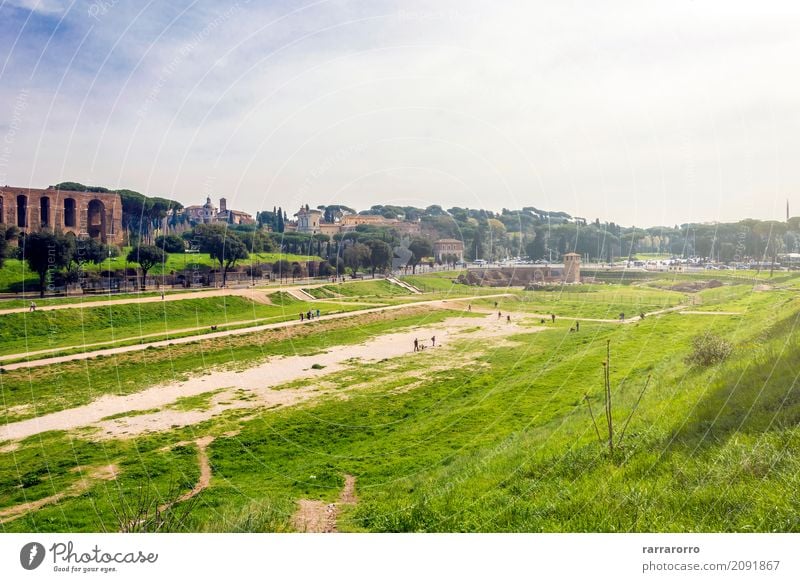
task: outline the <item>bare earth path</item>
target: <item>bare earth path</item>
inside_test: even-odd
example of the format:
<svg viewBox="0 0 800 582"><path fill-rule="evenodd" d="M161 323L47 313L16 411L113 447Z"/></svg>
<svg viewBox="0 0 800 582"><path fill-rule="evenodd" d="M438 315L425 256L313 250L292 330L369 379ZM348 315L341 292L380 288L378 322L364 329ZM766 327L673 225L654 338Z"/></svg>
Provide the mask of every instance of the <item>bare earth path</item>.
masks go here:
<svg viewBox="0 0 800 582"><path fill-rule="evenodd" d="M345 475L345 483L337 502L328 504L318 500L300 499L298 503L298 508L292 518L292 525L296 531L306 533L337 533L338 508L342 505L353 505L357 503L357 498L355 494L355 477L351 475Z"/></svg>
<svg viewBox="0 0 800 582"><path fill-rule="evenodd" d="M77 309L143 303L157 303L161 302L224 296L239 296L249 298L262 303L270 303L266 296L279 291L289 292L330 285L336 285L336 283L315 281L303 284L301 283L289 285L272 285L263 287L225 288L179 292L166 292L163 301L160 295L156 295L144 297L131 297L115 299L47 305L37 307L36 311L48 311L66 309ZM15 313L24 313L29 311L29 307L0 309L0 315ZM356 279L347 283L355 283L373 281L373 279ZM149 289L149 293L155 289Z"/></svg>
<svg viewBox="0 0 800 582"><path fill-rule="evenodd" d="M71 430L86 426L99 428L99 438L131 437L141 433L168 430L205 421L227 410L247 408L295 405L334 391L322 389L310 382L301 388L277 390L273 388L296 380L321 378L349 366L353 360L361 363L404 356L414 357L413 346L414 338L426 340L435 335L438 344L419 355L429 354L431 349L444 351L454 338L475 339L500 338L521 332L530 333L547 329L543 327L522 327L516 323L524 321L524 316L520 313L510 325L491 316L481 319L473 317L454 317L430 326L381 335L358 345L336 346L321 354L271 358L244 371L218 370L185 381L153 386L140 392L124 396L106 395L86 405L0 426L0 440L19 440L49 430ZM193 396L218 390L207 409L178 410L167 407L181 397ZM104 420L110 416L153 409L157 412Z"/></svg>
<svg viewBox="0 0 800 582"><path fill-rule="evenodd" d="M11 370L36 367L71 361L88 359L98 356L104 356L144 350L150 347L161 347L195 342L203 340L220 338L294 326L311 324L319 320L305 321L291 320L282 322L252 326L233 330L221 331L194 336L190 336L137 344L112 348L101 349L74 354L13 363L2 366L5 370ZM403 309L416 306L425 305L448 307L447 301L458 302L459 298L447 300L439 299L376 307L324 316L323 319L327 320L354 317L365 314ZM7 356L6 358L25 357L25 353ZM484 296L487 297L500 297L506 294ZM60 351L70 349L61 347Z"/></svg>

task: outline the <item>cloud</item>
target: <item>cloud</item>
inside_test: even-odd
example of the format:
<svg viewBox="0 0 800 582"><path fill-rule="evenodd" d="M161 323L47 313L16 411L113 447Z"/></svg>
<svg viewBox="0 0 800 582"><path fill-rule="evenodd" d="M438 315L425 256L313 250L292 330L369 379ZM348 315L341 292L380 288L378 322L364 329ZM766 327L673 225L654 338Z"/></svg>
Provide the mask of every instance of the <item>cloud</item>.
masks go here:
<svg viewBox="0 0 800 582"><path fill-rule="evenodd" d="M71 2L67 0L6 0L6 2L12 6L40 14L51 16L60 16L66 13Z"/></svg>
<svg viewBox="0 0 800 582"><path fill-rule="evenodd" d="M23 36L15 47L0 41L11 62L0 76L0 97L13 103L15 87L29 86L31 95L14 148L9 178L39 186L68 178L176 196L188 204L209 195L226 194L231 202L247 209L339 201L360 207L391 201L493 208L535 206L636 225L777 215L788 192L800 191L800 172L791 155L800 147L797 66L800 62L799 15L792 3L773 3L768 10L740 2L702 3L679 1L655 8L638 3L454 2L325 1L291 6L279 3L181 1L147 8L116 2L95 19L87 18L87 1L68 11L59 31L18 23Z"/></svg>

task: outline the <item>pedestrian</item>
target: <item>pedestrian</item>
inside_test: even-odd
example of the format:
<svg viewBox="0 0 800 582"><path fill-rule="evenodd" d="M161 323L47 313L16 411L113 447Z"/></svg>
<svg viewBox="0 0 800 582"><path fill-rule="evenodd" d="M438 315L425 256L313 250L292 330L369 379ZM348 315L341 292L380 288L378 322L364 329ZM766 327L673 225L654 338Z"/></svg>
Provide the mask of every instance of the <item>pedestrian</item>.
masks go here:
<svg viewBox="0 0 800 582"><path fill-rule="evenodd" d="M471 312L471 304L468 304L468 312Z"/></svg>
<svg viewBox="0 0 800 582"><path fill-rule="evenodd" d="M320 317L320 311L318 308L316 311L316 316L317 318Z"/></svg>
<svg viewBox="0 0 800 582"><path fill-rule="evenodd" d="M436 337L434 336L433 335L431 339L432 343L432 347L435 347Z"/></svg>
<svg viewBox="0 0 800 582"><path fill-rule="evenodd" d="M510 315L507 315L507 323L510 323L511 321Z"/></svg>
<svg viewBox="0 0 800 582"><path fill-rule="evenodd" d="M420 351L419 350L419 342L417 338L415 338L414 341L414 352Z"/></svg>
<svg viewBox="0 0 800 582"><path fill-rule="evenodd" d="M310 320L312 319L312 314L311 310L309 310L306 315L307 319Z"/></svg>
<svg viewBox="0 0 800 582"><path fill-rule="evenodd" d="M575 331L578 332L579 330L579 325L580 325L578 321L576 321L575 324Z"/></svg>
<svg viewBox="0 0 800 582"><path fill-rule="evenodd" d="M498 320L501 319L502 315L502 314L499 310L498 312Z"/></svg>
<svg viewBox="0 0 800 582"><path fill-rule="evenodd" d="M30 304L30 308L29 310L30 312L34 312L36 310L36 306L35 302L31 302Z"/></svg>
<svg viewBox="0 0 800 582"><path fill-rule="evenodd" d="M552 323L554 323L556 319L556 318L555 314L550 313L552 314L550 315Z"/></svg>
<svg viewBox="0 0 800 582"><path fill-rule="evenodd" d="M545 324L545 319L543 318L540 319L540 324Z"/></svg>
<svg viewBox="0 0 800 582"><path fill-rule="evenodd" d="M498 307L498 302L496 301L495 300L494 305L495 308Z"/></svg>
<svg viewBox="0 0 800 582"><path fill-rule="evenodd" d="M162 302L164 299L165 301L165 294L162 290L161 295Z"/></svg>
<svg viewBox="0 0 800 582"><path fill-rule="evenodd" d="M300 316L300 320L301 322L304 321L304 315L302 312L298 315Z"/></svg>
<svg viewBox="0 0 800 582"><path fill-rule="evenodd" d="M643 319L645 318L645 314L646 313L642 312L640 314L640 319L644 320Z"/></svg>
<svg viewBox="0 0 800 582"><path fill-rule="evenodd" d="M623 311L619 316L620 321L624 321L625 319L625 315Z"/></svg>

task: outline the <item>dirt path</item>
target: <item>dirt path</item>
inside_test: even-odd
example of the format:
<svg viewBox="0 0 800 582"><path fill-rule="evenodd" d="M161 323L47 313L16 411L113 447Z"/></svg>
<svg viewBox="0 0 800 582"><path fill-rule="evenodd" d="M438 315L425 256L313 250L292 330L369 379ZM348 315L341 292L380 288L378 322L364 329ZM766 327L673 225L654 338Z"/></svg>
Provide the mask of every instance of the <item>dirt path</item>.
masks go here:
<svg viewBox="0 0 800 582"><path fill-rule="evenodd" d="M197 482L192 490L178 497L175 501L163 505L159 507L159 511L163 512L176 503L185 501L194 497L207 488L210 483L212 472L207 452L207 448L214 440L214 436L206 436L193 441L198 450L198 462L200 470L200 474ZM177 443L176 446L188 443Z"/></svg>
<svg viewBox="0 0 800 582"><path fill-rule="evenodd" d="M172 301L223 296L239 296L249 298L261 303L271 304L267 295L280 291L292 293L292 291L331 285L330 282L315 282L305 284L275 285L260 287L232 288L219 288L203 290L180 292L166 292L163 300L160 295L142 297L129 297L125 298L94 301L79 302L38 306L36 311L49 311L65 309L79 309L130 304ZM29 307L19 307L21 308L0 309L0 315L29 312ZM353 283L372 281L372 279L353 280ZM31 300L35 302L37 298L30 298L25 301ZM148 292L155 291L151 288Z"/></svg>
<svg viewBox="0 0 800 582"><path fill-rule="evenodd" d="M265 324L237 329L184 337L118 347L101 349L74 354L13 363L2 366L6 370L22 369L49 365L64 362L88 359L98 356L105 356L145 350L151 347L163 347L196 342L209 339L214 339L300 325L312 324L320 320L315 319L311 321L292 320L270 324ZM376 307L354 311L322 316L324 320L338 319L385 311L399 310L422 305L444 308L453 306L447 305L448 301L454 302L458 299L443 300L436 299L409 303ZM16 354L5 358L16 357L25 357L25 354ZM497 297L507 295L500 293ZM61 348L62 351L69 348Z"/></svg>
<svg viewBox="0 0 800 582"><path fill-rule="evenodd" d="M718 311L714 312L710 311L697 311L691 310L693 311L682 311L681 314L684 315L724 315L728 316L737 315L744 315L740 312L726 311Z"/></svg>
<svg viewBox="0 0 800 582"><path fill-rule="evenodd" d="M38 510L44 506L56 503L67 497L74 497L79 495L86 491L98 480L113 480L116 476L118 472L117 466L112 465L91 469L77 481L66 489L56 494L33 501L5 508L0 510L0 525L18 518L27 513Z"/></svg>
<svg viewBox="0 0 800 582"><path fill-rule="evenodd" d="M338 522L339 505L353 505L357 503L357 498L355 494L355 486L356 478L351 475L345 475L345 483L341 491L337 502L328 504L318 500L300 499L298 503L298 508L292 518L292 525L296 531L304 533L336 533L338 529Z"/></svg>
<svg viewBox="0 0 800 582"><path fill-rule="evenodd" d="M455 338L471 340L498 339L514 334L541 331L545 327L522 327L525 317L520 313L510 325L493 317L480 318L455 316L437 324L377 336L359 345L336 346L323 353L305 356L274 357L243 371L218 370L180 382L157 385L126 396L106 395L86 405L0 426L0 441L21 439L50 430L71 430L86 426L99 428L98 438L126 438L147 432L156 432L197 424L229 410L260 407L269 408L295 405L329 393L341 393L332 386L323 389L310 381L300 388L276 390L277 386L302 379L319 379L351 366L353 362L365 363L398 357L423 357L441 350L447 355L448 346ZM215 392L204 409L180 410L168 407L180 398ZM414 339L419 338L426 342L435 334L437 346L416 354L412 351ZM153 410L157 412L125 416L128 413ZM124 415L113 419L106 417Z"/></svg>

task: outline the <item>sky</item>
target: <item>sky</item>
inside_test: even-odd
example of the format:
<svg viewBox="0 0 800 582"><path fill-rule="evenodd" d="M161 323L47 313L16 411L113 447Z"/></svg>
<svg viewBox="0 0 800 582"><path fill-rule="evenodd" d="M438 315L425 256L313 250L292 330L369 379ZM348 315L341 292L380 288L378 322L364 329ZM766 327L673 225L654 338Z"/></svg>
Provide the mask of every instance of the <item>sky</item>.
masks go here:
<svg viewBox="0 0 800 582"><path fill-rule="evenodd" d="M628 225L647 226L757 218L784 219L787 198L794 214L800 214L800 5L794 2L685 1L660 2L532 1L241 1L0 0L0 185L40 187L68 180L174 198L188 205L226 196L229 207L248 211L339 203L362 209L378 204L496 209L530 206Z"/></svg>

